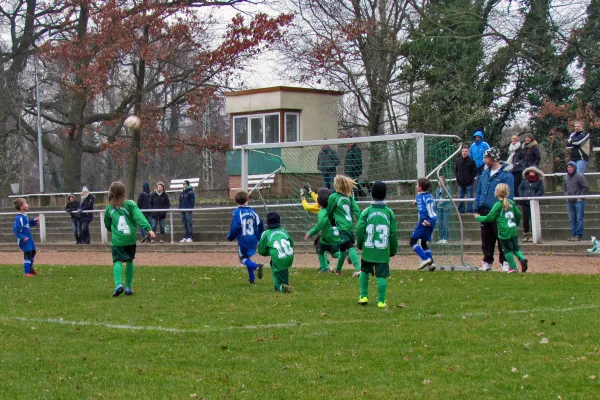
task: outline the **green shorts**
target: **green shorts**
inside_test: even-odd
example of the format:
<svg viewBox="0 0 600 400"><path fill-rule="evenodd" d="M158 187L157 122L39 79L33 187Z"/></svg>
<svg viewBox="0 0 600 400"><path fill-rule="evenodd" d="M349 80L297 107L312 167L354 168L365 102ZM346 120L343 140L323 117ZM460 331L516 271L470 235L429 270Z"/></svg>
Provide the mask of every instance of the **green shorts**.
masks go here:
<svg viewBox="0 0 600 400"><path fill-rule="evenodd" d="M390 276L389 263L374 263L362 260L361 261L361 271L368 274L374 275L378 278L386 278Z"/></svg>
<svg viewBox="0 0 600 400"><path fill-rule="evenodd" d="M113 262L134 260L136 252L136 245L122 246L111 246Z"/></svg>
<svg viewBox="0 0 600 400"><path fill-rule="evenodd" d="M509 239L499 239L502 249L503 253L515 253L515 252L520 250L519 244L518 241L518 236L514 236L513 238Z"/></svg>
<svg viewBox="0 0 600 400"><path fill-rule="evenodd" d="M346 251L353 247L354 247L355 240L354 235L352 232L343 231L339 230L340 238L340 243L339 250L342 251Z"/></svg>
<svg viewBox="0 0 600 400"><path fill-rule="evenodd" d="M334 244L336 245L330 244L324 244L321 242L319 242L316 248L316 253L320 255L325 253L328 252L333 255L335 253L339 252L339 244Z"/></svg>

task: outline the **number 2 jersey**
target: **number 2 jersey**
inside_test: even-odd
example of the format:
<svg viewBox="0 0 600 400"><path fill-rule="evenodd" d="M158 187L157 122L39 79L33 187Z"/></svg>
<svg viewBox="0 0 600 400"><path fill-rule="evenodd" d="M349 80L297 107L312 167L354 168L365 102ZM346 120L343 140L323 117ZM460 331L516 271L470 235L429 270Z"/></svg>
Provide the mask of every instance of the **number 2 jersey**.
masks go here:
<svg viewBox="0 0 600 400"><path fill-rule="evenodd" d="M362 251L361 259L373 263L389 263L390 257L396 254L398 250L398 242L397 223L393 211L382 202L376 202L362 212L358 221L357 228L357 245Z"/></svg>
<svg viewBox="0 0 600 400"><path fill-rule="evenodd" d="M288 233L284 228L278 227L280 228L269 229L264 232L261 237L258 246L258 254L265 256L270 256L274 268L281 270L285 270L292 266L294 258L294 252L293 250L294 242Z"/></svg>
<svg viewBox="0 0 600 400"><path fill-rule="evenodd" d="M498 235L499 239L510 239L518 235L518 231L517 228L521 219L522 213L513 201L508 199L510 206L508 210L504 210L502 201L497 201L493 206L488 215L476 217L478 222L487 223L496 221L498 229Z"/></svg>
<svg viewBox="0 0 600 400"><path fill-rule="evenodd" d="M237 239L238 242L239 256L251 256L255 254L258 242L264 230L263 224L257 213L250 206L240 206L232 212L232 219L229 233L227 239L230 241Z"/></svg>
<svg viewBox="0 0 600 400"><path fill-rule="evenodd" d="M142 213L136 203L131 200L124 200L123 207L115 208L109 204L106 208L104 219L105 228L112 233L111 246L121 247L122 246L130 246L136 244L137 227L140 226L149 232L151 229L147 219Z"/></svg>

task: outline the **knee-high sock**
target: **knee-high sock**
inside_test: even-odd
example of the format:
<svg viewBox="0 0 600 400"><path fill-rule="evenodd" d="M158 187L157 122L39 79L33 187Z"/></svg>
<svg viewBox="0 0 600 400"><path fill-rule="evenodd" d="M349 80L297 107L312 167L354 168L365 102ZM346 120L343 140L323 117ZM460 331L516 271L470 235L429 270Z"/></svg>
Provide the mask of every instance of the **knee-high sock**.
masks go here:
<svg viewBox="0 0 600 400"><path fill-rule="evenodd" d="M127 261L126 262L126 287L131 288L134 275L134 262L133 260L129 260Z"/></svg>
<svg viewBox="0 0 600 400"><path fill-rule="evenodd" d="M31 271L32 264L32 260L30 259L24 259L24 274L29 274Z"/></svg>
<svg viewBox="0 0 600 400"><path fill-rule="evenodd" d="M258 267L259 266L255 263L249 258L245 258L244 260L243 258L243 264L246 265L248 273L249 281L253 282L254 281L256 280L255 273L255 271Z"/></svg>
<svg viewBox="0 0 600 400"><path fill-rule="evenodd" d="M323 254L318 254L319 263L320 267L320 270L325 271L328 269L328 265L327 256L324 252Z"/></svg>
<svg viewBox="0 0 600 400"><path fill-rule="evenodd" d="M339 254L337 261L336 269L337 273L341 271L345 261L346 257L346 251L340 251Z"/></svg>
<svg viewBox="0 0 600 400"><path fill-rule="evenodd" d="M355 248L351 248L348 250L348 254L351 261L356 271L360 271L360 265L358 255Z"/></svg>
<svg viewBox="0 0 600 400"><path fill-rule="evenodd" d="M526 258L520 250L516 251L514 253L517 257L520 260L524 260Z"/></svg>
<svg viewBox="0 0 600 400"><path fill-rule="evenodd" d="M431 258L433 262L433 257L431 249L426 249L428 250L424 250L424 252L426 256L426 258Z"/></svg>
<svg viewBox="0 0 600 400"><path fill-rule="evenodd" d="M334 258L338 258L340 257L340 253L339 251L337 252L332 253L332 257Z"/></svg>
<svg viewBox="0 0 600 400"><path fill-rule="evenodd" d="M368 297L368 290L369 274L364 272L363 272L359 275L360 291L360 297Z"/></svg>
<svg viewBox="0 0 600 400"><path fill-rule="evenodd" d="M504 255L509 265L512 270L517 270L517 268L514 257L512 252L508 252L504 254Z"/></svg>
<svg viewBox="0 0 600 400"><path fill-rule="evenodd" d="M118 261L113 263L113 272L115 284L115 288L116 287L122 284L122 261Z"/></svg>
<svg viewBox="0 0 600 400"><path fill-rule="evenodd" d="M425 252L419 244L415 244L413 247L413 249L418 256L423 260L427 260L428 258Z"/></svg>
<svg viewBox="0 0 600 400"><path fill-rule="evenodd" d="M376 277L378 289L378 302L385 302L386 300L387 283L387 279L378 277L377 279Z"/></svg>

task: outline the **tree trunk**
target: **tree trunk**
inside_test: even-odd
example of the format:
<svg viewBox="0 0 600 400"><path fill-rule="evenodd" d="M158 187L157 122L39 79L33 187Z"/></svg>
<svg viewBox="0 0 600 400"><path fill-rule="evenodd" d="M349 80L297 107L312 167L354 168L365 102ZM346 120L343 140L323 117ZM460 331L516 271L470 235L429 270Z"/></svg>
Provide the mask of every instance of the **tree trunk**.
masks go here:
<svg viewBox="0 0 600 400"><path fill-rule="evenodd" d="M82 158L83 150L82 152L81 133L68 136L66 145L64 147L64 154L63 158L64 164L64 187L65 191L75 193L81 190L81 178Z"/></svg>

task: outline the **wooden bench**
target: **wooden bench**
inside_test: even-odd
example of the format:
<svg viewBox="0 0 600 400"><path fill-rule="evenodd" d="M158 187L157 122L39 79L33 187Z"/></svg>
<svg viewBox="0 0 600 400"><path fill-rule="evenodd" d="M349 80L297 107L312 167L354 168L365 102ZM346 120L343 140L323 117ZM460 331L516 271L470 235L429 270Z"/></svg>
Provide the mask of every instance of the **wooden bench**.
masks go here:
<svg viewBox="0 0 600 400"><path fill-rule="evenodd" d="M174 179L170 181L169 187L169 191L179 191L183 190L183 184L185 180L189 181L190 185L195 188L199 185L199 182L200 178L185 178L183 179Z"/></svg>
<svg viewBox="0 0 600 400"><path fill-rule="evenodd" d="M274 183L275 179L275 174L260 174L258 175L248 175L248 191L261 190L266 189L270 189ZM234 194L238 191L243 189L241 188L231 188L230 192Z"/></svg>

